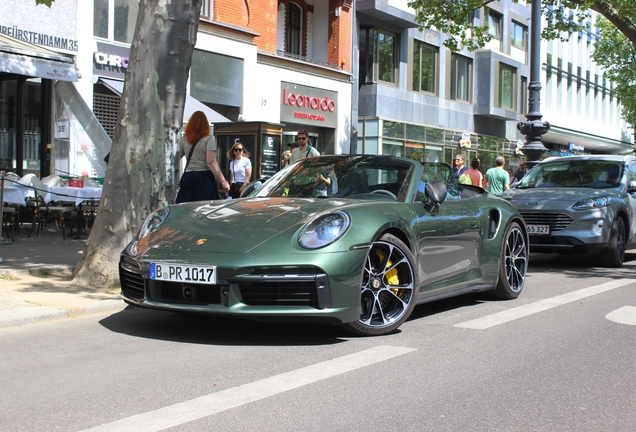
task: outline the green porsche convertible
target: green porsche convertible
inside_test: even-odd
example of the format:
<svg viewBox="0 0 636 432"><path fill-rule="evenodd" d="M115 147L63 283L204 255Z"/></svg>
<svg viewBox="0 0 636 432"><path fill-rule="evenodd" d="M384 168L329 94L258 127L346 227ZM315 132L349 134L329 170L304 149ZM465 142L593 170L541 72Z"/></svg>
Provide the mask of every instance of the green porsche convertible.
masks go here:
<svg viewBox="0 0 636 432"><path fill-rule="evenodd" d="M135 306L178 312L288 322L309 321L343 325L351 332L363 335L382 335L394 331L408 318L417 304L472 292L487 291L495 298L510 299L518 297L524 285L528 263L528 239L524 220L513 206L476 186L457 185L449 165L419 162L408 158L371 155L339 155L304 159L281 170L245 198L187 203L161 208L149 215L135 238L121 254L120 275L123 299Z"/></svg>

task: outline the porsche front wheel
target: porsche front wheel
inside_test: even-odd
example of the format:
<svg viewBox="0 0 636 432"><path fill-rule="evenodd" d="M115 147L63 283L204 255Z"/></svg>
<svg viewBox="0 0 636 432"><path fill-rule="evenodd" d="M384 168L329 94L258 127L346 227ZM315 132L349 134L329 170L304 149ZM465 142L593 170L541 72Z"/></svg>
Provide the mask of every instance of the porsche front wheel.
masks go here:
<svg viewBox="0 0 636 432"><path fill-rule="evenodd" d="M355 334L367 336L388 334L397 329L410 315L415 305L417 298L417 276L414 256L403 242L393 235L387 234L372 244L366 259L363 273L361 291L361 315L359 320L345 325L346 329Z"/></svg>

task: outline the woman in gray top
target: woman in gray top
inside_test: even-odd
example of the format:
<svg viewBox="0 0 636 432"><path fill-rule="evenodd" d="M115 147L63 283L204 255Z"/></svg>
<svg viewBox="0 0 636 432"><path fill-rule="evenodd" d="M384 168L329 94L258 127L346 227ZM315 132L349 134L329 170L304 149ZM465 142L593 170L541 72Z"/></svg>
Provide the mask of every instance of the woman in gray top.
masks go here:
<svg viewBox="0 0 636 432"><path fill-rule="evenodd" d="M185 171L180 180L180 189L176 199L177 203L196 201L219 199L217 181L224 190L228 191L230 187L223 175L217 162L217 147L214 137L210 133L210 127L206 115L201 111L197 111L190 118L185 128L184 135L181 140L178 160L187 155L187 162Z"/></svg>

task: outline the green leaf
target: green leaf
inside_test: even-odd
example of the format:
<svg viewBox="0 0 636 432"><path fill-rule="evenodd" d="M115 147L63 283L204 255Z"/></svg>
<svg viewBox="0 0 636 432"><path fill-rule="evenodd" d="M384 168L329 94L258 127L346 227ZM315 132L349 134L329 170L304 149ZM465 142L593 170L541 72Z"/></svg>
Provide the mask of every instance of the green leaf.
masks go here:
<svg viewBox="0 0 636 432"><path fill-rule="evenodd" d="M38 5L42 4L47 6L50 8L52 4L55 0L35 0L36 4L37 5Z"/></svg>

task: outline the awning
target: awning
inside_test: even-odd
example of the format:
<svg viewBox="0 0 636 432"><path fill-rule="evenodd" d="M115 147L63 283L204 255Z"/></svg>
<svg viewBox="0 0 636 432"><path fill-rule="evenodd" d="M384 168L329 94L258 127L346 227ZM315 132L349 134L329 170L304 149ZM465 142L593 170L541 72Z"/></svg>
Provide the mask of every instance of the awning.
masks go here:
<svg viewBox="0 0 636 432"><path fill-rule="evenodd" d="M0 72L15 74L31 77L35 77L48 79L74 82L78 81L79 73L76 66L71 58L37 45L22 41L0 33Z"/></svg>
<svg viewBox="0 0 636 432"><path fill-rule="evenodd" d="M183 121L187 122L193 113L197 111L203 111L205 114L209 122L213 124L220 123L231 122L231 121L214 110L206 106L206 105L189 95L186 95L186 101L184 110ZM99 78L99 81L116 94L120 96L123 92L124 82L122 81L103 78Z"/></svg>

